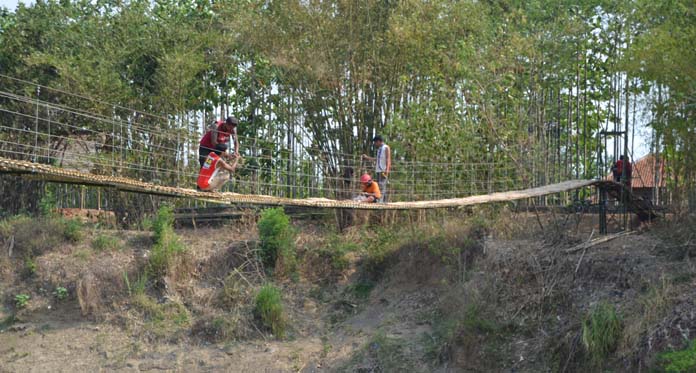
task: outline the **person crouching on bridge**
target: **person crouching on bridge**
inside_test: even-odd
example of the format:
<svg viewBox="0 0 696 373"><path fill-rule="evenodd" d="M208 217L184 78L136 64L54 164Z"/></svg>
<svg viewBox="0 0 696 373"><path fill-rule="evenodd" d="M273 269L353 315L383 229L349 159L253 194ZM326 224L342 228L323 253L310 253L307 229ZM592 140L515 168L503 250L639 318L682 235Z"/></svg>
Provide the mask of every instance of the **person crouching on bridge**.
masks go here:
<svg viewBox="0 0 696 373"><path fill-rule="evenodd" d="M221 156L222 154L226 154L226 145L222 144L218 144L218 148L208 154L199 172L197 183L197 189L204 191L214 191L219 189L229 180L235 171L238 164L239 157L235 155L228 156L232 159L232 163L228 163L223 160Z"/></svg>
<svg viewBox="0 0 696 373"><path fill-rule="evenodd" d="M382 195L378 183L373 181L369 174L363 174L360 179L362 195L355 198L354 200L360 202L371 203L380 202Z"/></svg>
<svg viewBox="0 0 696 373"><path fill-rule="evenodd" d="M222 154L222 157L231 160L233 157L226 152L227 148L226 143L232 138L234 142L234 156L239 157L239 141L238 143L236 128L239 123L238 119L229 116L225 121L219 120L215 122L214 127L206 132L200 142L199 149L199 161L201 168L206 161L208 154L214 151L221 151L218 155Z"/></svg>

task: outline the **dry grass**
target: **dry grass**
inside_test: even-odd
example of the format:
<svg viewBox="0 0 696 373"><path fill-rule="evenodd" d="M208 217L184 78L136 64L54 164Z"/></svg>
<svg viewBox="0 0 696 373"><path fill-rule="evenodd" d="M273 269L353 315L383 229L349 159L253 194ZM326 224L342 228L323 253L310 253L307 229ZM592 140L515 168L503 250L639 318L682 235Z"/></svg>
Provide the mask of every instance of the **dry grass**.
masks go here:
<svg viewBox="0 0 696 373"><path fill-rule="evenodd" d="M247 339L255 335L247 314L241 309L237 308L227 312L211 312L197 317L196 321L191 328L191 333L202 340L215 343Z"/></svg>
<svg viewBox="0 0 696 373"><path fill-rule="evenodd" d="M226 310L233 310L237 308L241 305L250 303L253 295L253 286L245 276L235 268L234 268L225 279L222 287L218 291L215 303L216 306Z"/></svg>
<svg viewBox="0 0 696 373"><path fill-rule="evenodd" d="M124 273L128 271L129 262L117 262L107 257L96 259L89 268L78 278L76 286L76 292L79 304L83 315L93 317L97 319L104 319L109 312L113 311L115 305L119 304L127 294L127 290L124 281Z"/></svg>
<svg viewBox="0 0 696 373"><path fill-rule="evenodd" d="M666 315L674 301L675 289L671 282L663 276L660 280L648 288L646 292L637 299L638 310L634 312L630 320L627 320L623 339L621 345L621 351L625 354L629 354L638 350L646 335L651 330L655 328Z"/></svg>
<svg viewBox="0 0 696 373"><path fill-rule="evenodd" d="M179 299L169 299L164 302L159 302L152 297L145 294L137 294L131 298L131 304L140 314L140 321L138 326L142 328L144 335L150 338L163 339L171 341L177 341L186 335L191 324L191 313Z"/></svg>

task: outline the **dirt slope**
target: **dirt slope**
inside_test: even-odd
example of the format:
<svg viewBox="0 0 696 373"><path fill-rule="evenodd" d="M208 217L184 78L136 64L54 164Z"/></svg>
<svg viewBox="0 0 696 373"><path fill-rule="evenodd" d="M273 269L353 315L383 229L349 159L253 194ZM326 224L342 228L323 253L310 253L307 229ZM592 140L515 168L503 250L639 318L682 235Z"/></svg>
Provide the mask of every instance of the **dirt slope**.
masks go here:
<svg viewBox="0 0 696 373"><path fill-rule="evenodd" d="M0 328L0 372L153 371L316 372L333 371L368 372L391 371L587 371L587 355L581 340L583 319L596 304L608 301L622 317L622 337L603 367L628 372L651 365L658 351L681 347L696 335L696 272L689 252L677 259L666 237L649 232L627 236L568 256L562 250L588 238L588 232L579 231L559 237L499 234L470 228L450 228L410 241L401 241L378 256L368 250L350 253L344 258L348 264L337 272L322 267L320 258L309 252L330 241L319 227L304 227L297 244L306 248L299 278L275 280L282 289L290 330L281 341L251 323L240 321L232 332L223 335L215 320L228 320L236 312L250 312L243 303L237 308L219 304L218 297L235 268L245 268L242 253L256 238L253 228L230 229L228 237L221 238L212 230L179 230L187 247L195 253L182 268L190 273L166 280L157 304L182 304L188 316L184 324L154 324L145 320L123 286L123 273L129 274L149 254L150 236L145 232L92 232L117 236L121 247L111 251L95 251L89 243L62 243L37 255L35 275L22 275L25 264L20 258L4 258L0 263L4 322ZM85 315L75 294L87 274L97 280L120 282L112 290L100 292L100 311ZM27 292L32 297L25 309L15 309L14 295ZM59 284L64 284L71 295L60 302L50 292ZM247 301L253 287L242 287L238 295ZM356 237L348 232L341 239L347 242ZM171 325L175 330L161 331L161 325ZM244 272L255 287L256 280ZM16 312L16 320L6 319Z"/></svg>

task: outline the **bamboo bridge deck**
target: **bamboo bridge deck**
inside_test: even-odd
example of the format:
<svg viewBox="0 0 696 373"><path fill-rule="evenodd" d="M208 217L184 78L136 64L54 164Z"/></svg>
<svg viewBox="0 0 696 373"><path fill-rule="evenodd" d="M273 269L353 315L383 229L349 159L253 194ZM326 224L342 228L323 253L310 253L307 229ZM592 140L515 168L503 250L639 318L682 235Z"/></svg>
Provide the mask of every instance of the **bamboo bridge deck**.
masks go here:
<svg viewBox="0 0 696 373"><path fill-rule="evenodd" d="M617 190L622 187L618 184L610 181L584 180L573 180L527 189L448 199L381 203L361 203L350 200L334 200L322 198L295 199L263 195L252 195L224 192L204 192L186 188L163 186L124 177L100 175L19 160L0 157L0 172L26 175L52 182L108 187L131 192L191 199L224 204L242 204L296 206L324 208L379 210L399 210L422 209L451 208L490 203L513 201L559 193L590 186ZM634 197L629 193L629 200L633 201Z"/></svg>

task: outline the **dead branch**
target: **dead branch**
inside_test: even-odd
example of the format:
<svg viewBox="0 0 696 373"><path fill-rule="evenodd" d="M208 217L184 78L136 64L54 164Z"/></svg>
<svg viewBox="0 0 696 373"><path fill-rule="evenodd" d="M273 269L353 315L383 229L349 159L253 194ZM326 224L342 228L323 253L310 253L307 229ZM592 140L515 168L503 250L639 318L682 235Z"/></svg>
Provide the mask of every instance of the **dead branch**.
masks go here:
<svg viewBox="0 0 696 373"><path fill-rule="evenodd" d="M580 244L565 250L567 254L576 252L582 250L588 249L597 245L603 243L622 237L636 233L633 231L625 231L615 234L611 235L607 235L597 239Z"/></svg>

